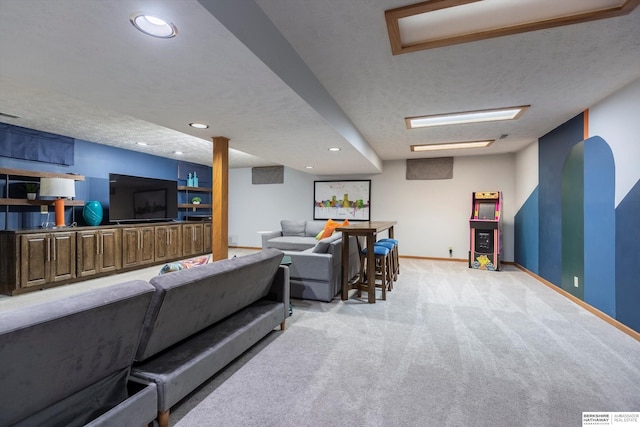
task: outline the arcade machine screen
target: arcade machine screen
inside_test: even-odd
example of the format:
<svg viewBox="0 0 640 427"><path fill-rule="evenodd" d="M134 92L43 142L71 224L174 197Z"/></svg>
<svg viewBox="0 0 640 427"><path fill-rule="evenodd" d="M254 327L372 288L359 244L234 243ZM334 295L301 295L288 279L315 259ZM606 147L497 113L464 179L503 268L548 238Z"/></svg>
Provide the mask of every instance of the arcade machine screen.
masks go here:
<svg viewBox="0 0 640 427"><path fill-rule="evenodd" d="M495 202L479 202L478 215L477 219L482 220L495 220Z"/></svg>

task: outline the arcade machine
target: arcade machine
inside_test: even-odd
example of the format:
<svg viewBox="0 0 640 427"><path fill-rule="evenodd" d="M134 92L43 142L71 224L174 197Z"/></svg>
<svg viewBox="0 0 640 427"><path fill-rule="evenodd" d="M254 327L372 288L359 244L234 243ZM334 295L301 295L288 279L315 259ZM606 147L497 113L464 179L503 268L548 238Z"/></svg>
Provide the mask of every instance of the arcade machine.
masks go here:
<svg viewBox="0 0 640 427"><path fill-rule="evenodd" d="M472 195L472 215L470 221L470 237L469 268L496 271L500 270L501 266L501 213L502 199L501 192L474 192Z"/></svg>

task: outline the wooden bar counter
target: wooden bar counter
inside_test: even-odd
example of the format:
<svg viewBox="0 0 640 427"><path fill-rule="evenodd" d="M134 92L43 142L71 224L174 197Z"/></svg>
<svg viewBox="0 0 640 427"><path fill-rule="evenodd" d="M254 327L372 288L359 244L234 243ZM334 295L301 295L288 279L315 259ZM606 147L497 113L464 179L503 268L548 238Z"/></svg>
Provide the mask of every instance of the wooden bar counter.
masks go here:
<svg viewBox="0 0 640 427"><path fill-rule="evenodd" d="M362 222L353 222L346 226L336 228L336 231L343 232L342 243L342 287L341 300L347 300L349 288L348 268L349 262L348 256L349 252L349 236L364 236L366 240L367 253L367 277L369 281L368 292L368 303L375 303L375 280L371 280L375 277L375 255L372 249L375 242L377 234L383 231L388 230L389 239L394 237L394 225L398 223L395 221L366 221Z"/></svg>

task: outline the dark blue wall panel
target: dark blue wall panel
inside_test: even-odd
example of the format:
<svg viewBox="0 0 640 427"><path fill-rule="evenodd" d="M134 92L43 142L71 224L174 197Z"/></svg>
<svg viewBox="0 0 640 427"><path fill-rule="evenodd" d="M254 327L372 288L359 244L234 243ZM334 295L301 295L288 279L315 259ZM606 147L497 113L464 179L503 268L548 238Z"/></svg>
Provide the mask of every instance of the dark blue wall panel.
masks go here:
<svg viewBox="0 0 640 427"><path fill-rule="evenodd" d="M17 159L22 159L48 163L55 163L63 165L74 165L74 139L69 137L21 127L3 123L0 123L0 156Z"/></svg>
<svg viewBox="0 0 640 427"><path fill-rule="evenodd" d="M616 256L615 260L616 276L616 319L640 333L640 311L639 307L640 295L640 181L638 181L616 208L615 216L616 230Z"/></svg>
<svg viewBox="0 0 640 427"><path fill-rule="evenodd" d="M563 164L569 152L574 145L584 139L584 116L580 114L539 139L539 215L540 219L539 226L539 275L549 281L556 284L561 283L561 203L562 195L561 188Z"/></svg>
<svg viewBox="0 0 640 427"><path fill-rule="evenodd" d="M539 270L539 204L538 187L531 194L515 216L515 243L514 254L515 262L532 272L538 274Z"/></svg>

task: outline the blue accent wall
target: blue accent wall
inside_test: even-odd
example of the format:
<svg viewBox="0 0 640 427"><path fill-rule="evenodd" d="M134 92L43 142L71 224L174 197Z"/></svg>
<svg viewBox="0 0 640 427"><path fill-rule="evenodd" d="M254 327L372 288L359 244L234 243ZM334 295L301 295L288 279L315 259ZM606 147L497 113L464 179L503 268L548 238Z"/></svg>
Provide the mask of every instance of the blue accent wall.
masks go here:
<svg viewBox="0 0 640 427"><path fill-rule="evenodd" d="M636 184L616 208L615 203L616 181L616 167L614 154L609 143L598 135L583 141L583 115L579 115L543 137L539 140L538 234L539 268L537 274L582 299L588 304L635 330L640 332L640 311L637 306L640 298L640 219L640 183ZM530 222L534 221L529 199L516 216L515 261L534 272L535 262L529 253L536 244L531 235L535 227ZM567 175L562 169L571 161L578 169ZM579 276L580 288L573 287L573 276Z"/></svg>
<svg viewBox="0 0 640 427"><path fill-rule="evenodd" d="M514 256L515 262L524 267L535 274L539 274L539 202L538 189L537 186L516 214L514 222L515 239Z"/></svg>
<svg viewBox="0 0 640 427"><path fill-rule="evenodd" d="M640 182L639 180L615 209L615 244L616 256L615 260L616 276L616 319L637 331L640 331L640 311L639 306L640 296Z"/></svg>
<svg viewBox="0 0 640 427"><path fill-rule="evenodd" d="M600 137L591 137L584 142L584 290L584 301L589 304L612 317L616 315L615 293L616 288L615 269L616 252L615 247L615 168L613 154L608 144Z"/></svg>
<svg viewBox="0 0 640 427"><path fill-rule="evenodd" d="M27 170L63 173L73 173L85 176L85 181L76 182L76 199L83 200L99 200L105 209L104 222L108 220L109 181L109 173L115 173L172 180L176 180L179 185L186 185L186 176L187 172L197 171L200 181L199 186L204 187L211 187L211 167L179 161L130 150L108 146L81 140L75 140L74 148L75 166L67 166L2 157L2 167ZM8 229L27 228L39 227L47 217L37 212L31 207L12 207L9 213ZM82 223L82 207L73 208L76 222ZM74 216L71 209L65 209L65 222L70 225ZM5 213L3 209L0 213L0 229L4 229ZM184 195L180 194L179 203L186 203ZM211 203L206 198L202 203ZM54 217L52 212L49 221Z"/></svg>
<svg viewBox="0 0 640 427"><path fill-rule="evenodd" d="M580 114L559 127L540 138L539 143L539 268L538 275L555 284L561 283L561 233L561 213L562 193L561 189L562 175L562 170L565 160L573 146L584 139L584 116Z"/></svg>

